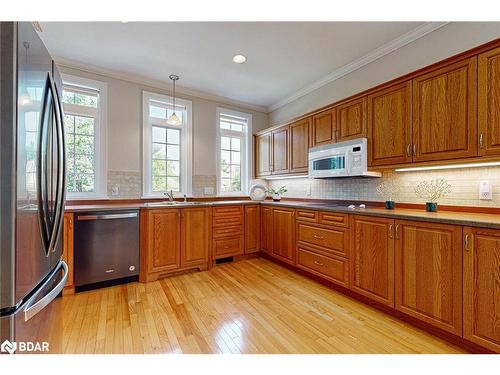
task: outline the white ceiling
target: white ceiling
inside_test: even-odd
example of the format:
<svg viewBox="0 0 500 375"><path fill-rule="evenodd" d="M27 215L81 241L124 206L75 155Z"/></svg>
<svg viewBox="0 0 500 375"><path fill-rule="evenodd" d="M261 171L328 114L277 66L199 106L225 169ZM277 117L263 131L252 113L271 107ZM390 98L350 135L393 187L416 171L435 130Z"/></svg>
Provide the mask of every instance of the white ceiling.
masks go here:
<svg viewBox="0 0 500 375"><path fill-rule="evenodd" d="M219 96L261 107L268 108L339 69L406 35L424 24L415 22L284 22L250 23L204 22L154 22L132 23L108 22L43 22L41 36L52 55L57 59L79 66L88 66L99 69L112 71L118 74L166 83L170 74L180 75L179 87ZM245 54L247 63L239 65L232 62L232 56L237 53Z"/></svg>

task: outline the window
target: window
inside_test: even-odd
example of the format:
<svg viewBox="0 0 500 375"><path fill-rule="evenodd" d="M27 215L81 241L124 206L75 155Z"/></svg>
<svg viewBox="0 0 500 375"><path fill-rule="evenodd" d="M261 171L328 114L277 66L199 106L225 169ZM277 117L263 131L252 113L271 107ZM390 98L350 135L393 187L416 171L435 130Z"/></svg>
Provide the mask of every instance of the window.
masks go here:
<svg viewBox="0 0 500 375"><path fill-rule="evenodd" d="M101 82L65 75L63 79L63 94L64 122L65 128L67 176L67 197L90 198L105 196L107 179L106 172L106 155L105 148L106 144L105 121L106 85Z"/></svg>
<svg viewBox="0 0 500 375"><path fill-rule="evenodd" d="M191 143L191 114L192 102L176 98L176 105L175 112L181 121L181 125L169 125L167 120L173 112L173 99L168 96L143 91L143 196L148 197L163 196L165 192L172 190L178 196L191 195L191 163L192 158Z"/></svg>
<svg viewBox="0 0 500 375"><path fill-rule="evenodd" d="M246 194L248 189L249 172L251 169L249 153L250 148L249 139L251 132L252 116L249 114L218 108L217 111L217 154L218 176L217 183L219 195Z"/></svg>

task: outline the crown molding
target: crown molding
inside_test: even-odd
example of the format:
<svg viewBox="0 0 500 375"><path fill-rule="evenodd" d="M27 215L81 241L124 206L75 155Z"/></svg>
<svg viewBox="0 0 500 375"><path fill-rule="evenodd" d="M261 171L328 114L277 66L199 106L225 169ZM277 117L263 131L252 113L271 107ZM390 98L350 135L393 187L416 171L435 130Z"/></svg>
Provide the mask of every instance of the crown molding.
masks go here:
<svg viewBox="0 0 500 375"><path fill-rule="evenodd" d="M77 70L84 72L129 82L162 90L171 91L171 83L163 83L159 81L150 79L140 75L119 72L114 70L99 67L56 56L53 56L55 63L59 66ZM186 88L176 84L176 93L207 100L213 101L219 103L237 107L241 109L246 109L267 114L268 110L267 107L254 105L225 97L210 93Z"/></svg>
<svg viewBox="0 0 500 375"><path fill-rule="evenodd" d="M440 28L448 24L450 22L427 22L391 41L373 50L367 54L335 70L326 76L318 80L313 83L302 88L292 95L281 100L272 105L267 108L269 113L288 104L322 87L371 63L379 59Z"/></svg>

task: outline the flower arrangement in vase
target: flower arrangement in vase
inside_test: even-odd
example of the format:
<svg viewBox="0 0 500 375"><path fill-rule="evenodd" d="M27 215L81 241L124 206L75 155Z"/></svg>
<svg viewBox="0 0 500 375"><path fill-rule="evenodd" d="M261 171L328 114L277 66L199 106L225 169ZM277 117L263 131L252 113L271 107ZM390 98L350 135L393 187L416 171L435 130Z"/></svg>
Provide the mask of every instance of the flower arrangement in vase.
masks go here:
<svg viewBox="0 0 500 375"><path fill-rule="evenodd" d="M385 201L385 205L386 209L395 209L395 202L400 194L400 185L393 179L384 181L377 186L377 192Z"/></svg>
<svg viewBox="0 0 500 375"><path fill-rule="evenodd" d="M426 180L422 181L416 185L415 189L415 193L417 197L421 198L426 200L426 212L437 212L438 208L437 200L440 198L445 197L451 192L451 186L446 179L435 179L433 180Z"/></svg>
<svg viewBox="0 0 500 375"><path fill-rule="evenodd" d="M272 195L272 197L273 201L278 202L281 200L281 195L287 192L288 191L286 187L284 186L282 186L278 188L274 188L272 187L266 190L267 193Z"/></svg>

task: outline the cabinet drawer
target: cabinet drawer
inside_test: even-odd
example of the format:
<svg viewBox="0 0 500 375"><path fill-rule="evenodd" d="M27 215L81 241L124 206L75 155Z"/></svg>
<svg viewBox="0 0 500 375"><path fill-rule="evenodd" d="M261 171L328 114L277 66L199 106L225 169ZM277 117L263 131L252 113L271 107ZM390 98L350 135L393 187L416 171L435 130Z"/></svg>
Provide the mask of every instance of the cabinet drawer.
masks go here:
<svg viewBox="0 0 500 375"><path fill-rule="evenodd" d="M329 229L301 223L299 223L297 227L297 233L298 241L306 244L320 247L323 250L327 252L332 252L344 257L348 257L349 237L346 229L339 228Z"/></svg>
<svg viewBox="0 0 500 375"><path fill-rule="evenodd" d="M213 238L229 237L233 237L238 236L242 234L242 226L237 225L239 226L234 226L214 227L213 230Z"/></svg>
<svg viewBox="0 0 500 375"><path fill-rule="evenodd" d="M297 266L301 268L345 287L348 287L348 260L341 257L336 257L332 258L323 256L310 251L304 248L299 247L298 250Z"/></svg>
<svg viewBox="0 0 500 375"><path fill-rule="evenodd" d="M214 240L214 248L215 258L226 257L236 255L243 254L242 239L240 235L239 237L235 237L231 238Z"/></svg>
<svg viewBox="0 0 500 375"><path fill-rule="evenodd" d="M243 206L226 206L222 207L213 207L213 226L225 226L230 225L234 226L243 224Z"/></svg>
<svg viewBox="0 0 500 375"><path fill-rule="evenodd" d="M317 211L307 210L300 210L300 209L296 211L296 219L301 221L310 222L318 222L318 219L319 215Z"/></svg>
<svg viewBox="0 0 500 375"><path fill-rule="evenodd" d="M335 225L337 226L348 227L349 225L348 215L346 214L327 212L319 212L319 222L323 224Z"/></svg>

